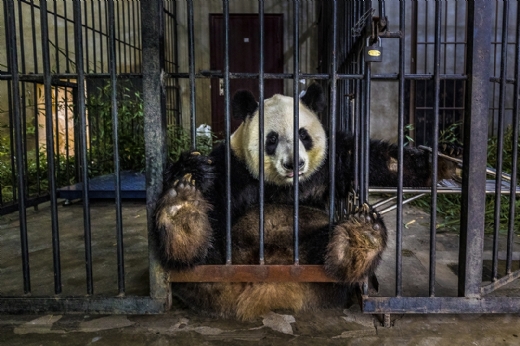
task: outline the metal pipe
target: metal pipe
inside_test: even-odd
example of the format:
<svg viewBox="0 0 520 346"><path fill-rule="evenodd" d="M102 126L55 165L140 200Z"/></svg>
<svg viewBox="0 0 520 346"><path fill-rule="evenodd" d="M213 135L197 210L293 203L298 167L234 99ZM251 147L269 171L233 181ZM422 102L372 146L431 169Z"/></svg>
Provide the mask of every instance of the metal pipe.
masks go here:
<svg viewBox="0 0 520 346"><path fill-rule="evenodd" d="M188 10L188 48L189 70L190 101L190 123L191 145L191 149L194 150L196 149L196 97L195 91L196 87L195 80L195 64L194 21L194 17L193 0L187 0Z"/></svg>
<svg viewBox="0 0 520 346"><path fill-rule="evenodd" d="M299 0L293 0L293 6L294 10L293 17L293 80L293 90L294 106L293 110L294 114L293 135L294 142L293 153L293 165L294 169L298 169L299 165L299 81L300 77L299 46L299 28L300 6ZM293 218L294 246L293 252L295 265L299 265L299 174L294 173L293 180L293 184L294 188L293 192L294 204Z"/></svg>
<svg viewBox="0 0 520 346"><path fill-rule="evenodd" d="M498 97L499 101L498 120L497 146L496 159L496 166L495 189L497 193L494 200L494 218L492 274L491 280L496 282L498 275L498 255L500 223L501 195L500 193L502 182L502 168L503 158L505 125L504 124L505 111L506 89L507 64L509 9L509 0L502 1L503 6L502 17L501 50L499 94Z"/></svg>
<svg viewBox="0 0 520 346"><path fill-rule="evenodd" d="M85 86L83 51L81 0L74 0L73 4L74 22L74 29L76 65L76 71L78 76L77 97L77 108L79 123L80 151L80 157L83 188L83 206L84 228L85 257L87 288L87 294L91 296L94 292L93 284L91 234L90 206L89 193L89 182L88 169L87 148L86 129Z"/></svg>
<svg viewBox="0 0 520 346"><path fill-rule="evenodd" d="M48 21L47 3L41 2L40 14L41 34L43 69L44 75L46 76L44 84L45 108L46 151L47 155L49 191L56 191L55 166L52 111L52 95L51 82L52 78L50 65ZM60 251L59 232L57 205L57 198L55 193L50 193L51 205L52 244L53 248L54 287L55 294L59 294L62 292Z"/></svg>
<svg viewBox="0 0 520 346"><path fill-rule="evenodd" d="M399 91L398 131L398 171L397 194L396 230L396 264L395 273L396 277L395 288L396 296L398 297L402 296L402 248L403 226L403 212L402 208L403 202L403 182L404 142L404 119L405 97L405 80L404 76L405 68L405 38L404 36L399 39L399 83L398 87ZM404 33L406 20L406 9L405 4L402 0L400 3L399 15L400 29Z"/></svg>
<svg viewBox="0 0 520 346"><path fill-rule="evenodd" d="M25 185L24 176L24 166L22 154L24 149L22 138L21 108L20 101L20 82L18 76L18 62L14 4L12 0L4 1L6 11L7 45L8 49L9 69L13 77L12 80L13 119L14 122L15 144L16 155L21 159L16 160L17 181L18 191L19 209L20 235L22 258L23 282L24 293L29 294L31 290L28 243L27 229Z"/></svg>
<svg viewBox="0 0 520 346"><path fill-rule="evenodd" d="M329 223L331 228L335 218L335 209L336 164L336 155L337 109L337 65L337 44L338 46L337 37L338 18L337 13L337 0L332 1L332 32L330 52L331 62L330 60L331 71L330 90L330 108L329 131L329 194Z"/></svg>
<svg viewBox="0 0 520 346"><path fill-rule="evenodd" d="M431 196L430 219L430 249L429 258L430 262L429 271L429 297L435 297L436 244L437 196L438 148L440 96L440 62L441 20L442 10L440 2L435 2L435 25L434 62L434 95L433 118L433 133L432 156L431 176L432 176Z"/></svg>
<svg viewBox="0 0 520 346"><path fill-rule="evenodd" d="M265 188L264 179L264 156L265 152L264 125L264 99L265 95L264 90L265 86L264 77L265 54L264 53L264 29L265 25L264 14L264 0L258 0L259 26L259 87L259 164L259 262L261 265L265 264L264 243L264 205L265 201L264 199L265 195L264 186Z"/></svg>
<svg viewBox="0 0 520 346"><path fill-rule="evenodd" d="M226 193L226 264L232 264L232 250L231 227L232 220L231 217L231 152L230 143L231 127L230 94L230 85L229 48L229 0L223 0L223 15L224 23L223 27L224 43L224 83L225 105L225 167L226 177L225 181Z"/></svg>
<svg viewBox="0 0 520 346"><path fill-rule="evenodd" d="M515 191L517 186L518 166L518 159L519 133L520 121L519 119L520 105L518 97L513 97L512 124L512 157L513 159L511 171L510 193L509 202L509 216L507 242L507 251L506 274L511 274L512 270L512 264L513 242L515 222L516 204ZM513 95L520 95L520 25L516 25L516 32L515 59L515 76L514 91ZM520 18L520 6L517 5L517 18Z"/></svg>
<svg viewBox="0 0 520 346"><path fill-rule="evenodd" d="M118 290L120 295L125 294L125 280L124 259L123 236L122 215L120 163L118 137L119 126L118 117L117 90L116 65L115 38L115 25L114 0L108 0L108 7L109 29L109 68L111 75L111 104L113 152L114 168L114 178L116 217L116 231L117 253Z"/></svg>

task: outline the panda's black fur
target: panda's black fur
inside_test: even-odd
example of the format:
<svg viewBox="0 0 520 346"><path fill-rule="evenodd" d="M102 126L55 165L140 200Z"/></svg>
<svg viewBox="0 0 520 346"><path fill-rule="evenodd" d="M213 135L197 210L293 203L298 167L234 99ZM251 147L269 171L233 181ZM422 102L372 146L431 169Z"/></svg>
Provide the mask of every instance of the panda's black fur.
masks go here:
<svg viewBox="0 0 520 346"><path fill-rule="evenodd" d="M340 283L227 283L175 284L174 292L184 300L203 309L244 319L251 319L272 309L307 309L344 302L348 286L373 274L386 246L387 237L385 225L377 212L365 204L347 220L334 225L331 232L325 210L329 197L329 165L324 131L315 114L323 110L325 104L321 87L314 83L300 100L300 137L304 153L310 152L303 169L310 169L300 177L299 190L300 220L300 264L323 264L327 273ZM169 167L164 178L164 191L157 203L155 214L155 245L162 264L166 269L182 269L199 264L225 264L226 191L225 166L226 147L222 144L216 147L208 157L195 153L184 153L179 160ZM236 94L232 104L234 116L243 120L242 127L233 134L230 160L231 178L232 255L234 264L258 264L258 200L259 182L254 172L256 166L246 160L246 145L256 128L251 123L257 116L258 104L250 92L242 91ZM272 166L266 166L265 199L265 240L266 264L291 264L293 260L292 249L292 207L294 195L291 181L292 157L282 162L282 171L288 174L281 178ZM395 186L397 182L396 162L397 146L381 141L370 141L370 184L377 186ZM351 135L340 132L336 134L336 198L347 197L354 172L353 161L354 140ZM429 186L431 182L430 158L428 153L417 149L404 148L404 186ZM279 141L288 147L292 138L280 136L269 128L269 117L280 117L292 122L292 113L270 110L282 102L293 102L291 98L275 95L265 103L265 140L266 155L275 155ZM310 121L306 127L302 127L302 119ZM438 177L443 179L445 174L440 172Z"/></svg>

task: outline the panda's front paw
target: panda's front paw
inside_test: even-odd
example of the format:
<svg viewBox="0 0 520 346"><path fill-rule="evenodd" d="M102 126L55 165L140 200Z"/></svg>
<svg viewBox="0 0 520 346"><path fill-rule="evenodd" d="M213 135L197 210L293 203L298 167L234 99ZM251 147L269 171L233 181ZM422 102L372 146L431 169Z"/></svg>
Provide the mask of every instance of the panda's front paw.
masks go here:
<svg viewBox="0 0 520 346"><path fill-rule="evenodd" d="M335 225L332 236L329 242L325 259L325 269L329 275L345 283L353 283L361 281L374 272L381 258L382 253L386 247L387 237L386 228L380 215L366 203L345 221Z"/></svg>
<svg viewBox="0 0 520 346"><path fill-rule="evenodd" d="M165 172L164 181L167 187L174 188L179 181L184 180L188 182L188 184L196 185L197 189L205 193L209 192L213 185L215 174L215 167L213 158L209 156L205 156L195 150L191 152L184 152L180 155L179 160L169 165ZM170 186L167 184L173 184Z"/></svg>
<svg viewBox="0 0 520 346"><path fill-rule="evenodd" d="M195 183L191 174L185 174L182 178L174 182L171 188L165 191L158 202L155 214L155 226L158 251L164 266L169 268L194 264L203 260L212 241L212 233L207 214L211 207L204 198L201 192L196 188Z"/></svg>

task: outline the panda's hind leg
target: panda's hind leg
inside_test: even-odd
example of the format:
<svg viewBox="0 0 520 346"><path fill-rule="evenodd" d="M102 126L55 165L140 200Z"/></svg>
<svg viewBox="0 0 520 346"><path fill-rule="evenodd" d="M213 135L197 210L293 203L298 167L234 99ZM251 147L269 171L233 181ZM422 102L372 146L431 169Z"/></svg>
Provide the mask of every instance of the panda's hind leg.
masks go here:
<svg viewBox="0 0 520 346"><path fill-rule="evenodd" d="M335 225L328 245L325 257L325 270L331 276L345 283L354 283L359 282L373 274L381 259L381 255L386 247L387 239L387 233L386 228L380 215L366 203L346 220Z"/></svg>
<svg viewBox="0 0 520 346"><path fill-rule="evenodd" d="M156 244L161 261L165 267L170 268L189 266L203 261L212 242L212 232L207 213L211 207L202 194L196 187L191 174L186 174L163 193L158 202L154 217Z"/></svg>

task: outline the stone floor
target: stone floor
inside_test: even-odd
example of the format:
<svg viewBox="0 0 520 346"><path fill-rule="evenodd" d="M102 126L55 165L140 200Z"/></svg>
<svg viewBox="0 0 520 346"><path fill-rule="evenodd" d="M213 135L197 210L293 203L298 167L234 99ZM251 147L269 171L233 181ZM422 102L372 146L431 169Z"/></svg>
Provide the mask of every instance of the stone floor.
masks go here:
<svg viewBox="0 0 520 346"><path fill-rule="evenodd" d="M392 328L383 328L377 316L361 314L358 306L317 311L309 313L272 312L253 322L217 319L184 308L176 302L174 308L167 313L159 315L90 315L80 314L58 315L0 315L0 345L205 345L284 344L313 345L317 344L380 345L520 345L520 314L482 315L469 314L451 315L392 315ZM403 244L403 296L428 296L429 239L428 214L406 206L404 213ZM117 295L116 268L115 208L112 202L96 201L91 204L93 274L95 295ZM59 218L63 295L85 295L83 212L80 202L67 206L59 206ZM124 201L123 206L126 281L127 293L133 295L148 295L148 271L145 203L140 201ZM45 204L36 209L27 209L27 221L30 255L32 296L53 295L52 243L49 206ZM0 217L0 296L19 296L23 294L18 213ZM458 235L453 233L437 231L436 295L441 296L456 296ZM381 296L392 296L395 279L395 241L391 234L388 249L378 270ZM499 295L520 296L520 284L518 280L493 293ZM484 280L489 273L492 243L486 238L484 258ZM515 270L520 262L520 237L515 236L514 245ZM391 233L395 225L395 214L390 213L384 216Z"/></svg>

